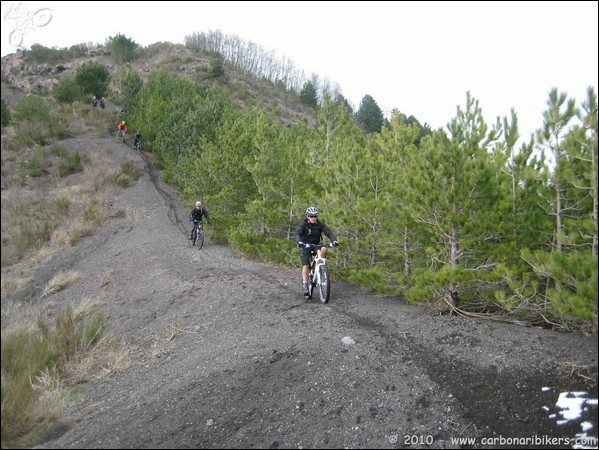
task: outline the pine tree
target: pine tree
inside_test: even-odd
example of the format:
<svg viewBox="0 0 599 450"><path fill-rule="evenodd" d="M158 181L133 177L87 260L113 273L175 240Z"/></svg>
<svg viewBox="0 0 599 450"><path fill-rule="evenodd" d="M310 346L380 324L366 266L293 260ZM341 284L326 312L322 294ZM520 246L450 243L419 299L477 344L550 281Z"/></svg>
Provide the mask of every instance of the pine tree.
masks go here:
<svg viewBox="0 0 599 450"><path fill-rule="evenodd" d="M564 161L566 157L565 151L563 143L569 122L576 114L575 101L572 99L567 100L567 93L558 93L558 89L554 88L549 92L549 98L547 102L547 110L543 113L544 121L543 128L537 133L537 142L542 150L550 152L554 168L551 179L551 183L553 187L554 197L548 204L555 205L551 212L555 217L555 249L559 252L563 251L564 235L564 184L565 170Z"/></svg>
<svg viewBox="0 0 599 450"><path fill-rule="evenodd" d="M500 241L495 205L500 195L499 187L487 148L497 140L498 129L488 129L477 101L468 92L466 110L458 109L457 116L448 124L449 136L439 129L421 142L421 151L416 154L406 184L407 205L414 221L422 227L430 237L427 250L430 268L438 272L437 282L441 287L440 295L447 295L455 302L469 284L493 267L493 262L487 259L491 248Z"/></svg>
<svg viewBox="0 0 599 450"><path fill-rule="evenodd" d="M362 129L367 133L380 132L384 122L384 116L382 111L374 99L369 95L365 95L362 99L360 106L356 114L356 120L361 129Z"/></svg>
<svg viewBox="0 0 599 450"><path fill-rule="evenodd" d="M311 81L306 81L303 86L300 92L300 102L304 105L314 109L316 109L318 106L317 92L315 84Z"/></svg>

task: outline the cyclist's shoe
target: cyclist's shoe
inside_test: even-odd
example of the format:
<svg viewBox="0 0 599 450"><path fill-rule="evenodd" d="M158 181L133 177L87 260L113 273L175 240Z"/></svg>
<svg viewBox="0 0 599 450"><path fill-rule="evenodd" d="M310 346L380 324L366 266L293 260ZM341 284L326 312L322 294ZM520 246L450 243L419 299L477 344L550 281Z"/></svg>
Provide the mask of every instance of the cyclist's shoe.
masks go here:
<svg viewBox="0 0 599 450"><path fill-rule="evenodd" d="M192 240L193 238L194 237L190 235L189 237L188 235L188 240Z"/></svg>
<svg viewBox="0 0 599 450"><path fill-rule="evenodd" d="M302 284L304 295L306 298L309 297L308 283L302 283Z"/></svg>

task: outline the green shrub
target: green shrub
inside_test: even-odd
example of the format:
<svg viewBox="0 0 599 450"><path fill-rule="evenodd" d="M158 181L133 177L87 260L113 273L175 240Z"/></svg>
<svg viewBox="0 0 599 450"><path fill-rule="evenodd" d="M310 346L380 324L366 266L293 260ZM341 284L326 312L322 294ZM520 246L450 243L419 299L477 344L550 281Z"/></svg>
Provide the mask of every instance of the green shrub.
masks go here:
<svg viewBox="0 0 599 450"><path fill-rule="evenodd" d="M1 99L0 106L1 104L1 126L4 127L8 126L11 120L11 115L7 105L4 99Z"/></svg>
<svg viewBox="0 0 599 450"><path fill-rule="evenodd" d="M33 44L29 50L25 50L23 53L25 61L35 63L47 63L51 64L60 63L70 59L69 56L69 51L65 48L61 49L55 48L48 48L38 44Z"/></svg>
<svg viewBox="0 0 599 450"><path fill-rule="evenodd" d="M72 103L81 99L83 95L83 91L81 87L77 82L74 76L66 76L55 86L52 92L53 95L56 100L62 103Z"/></svg>
<svg viewBox="0 0 599 450"><path fill-rule="evenodd" d="M66 150L64 146L60 145L54 145L53 147L52 145L51 153L56 156L60 157L64 157L66 154Z"/></svg>
<svg viewBox="0 0 599 450"><path fill-rule="evenodd" d="M59 216L65 217L68 212L69 211L71 206L71 202L68 198L64 197L59 197L51 200L51 207L55 209Z"/></svg>
<svg viewBox="0 0 599 450"><path fill-rule="evenodd" d="M106 46L109 51L114 62L120 64L132 61L135 57L135 52L138 46L134 41L124 35L119 33L116 36L107 38Z"/></svg>
<svg viewBox="0 0 599 450"><path fill-rule="evenodd" d="M121 165L121 170L116 174L112 177L111 182L115 185L121 187L126 187L130 185L135 181L141 176L141 171L135 164L133 160L128 159L124 161Z"/></svg>
<svg viewBox="0 0 599 450"><path fill-rule="evenodd" d="M82 44L77 44L70 47L69 49L69 53L71 58L74 59L87 55L87 53L88 49L86 44L80 43Z"/></svg>
<svg viewBox="0 0 599 450"><path fill-rule="evenodd" d="M99 98L107 95L110 81L110 73L105 66L97 62L91 61L78 68L75 77L77 83L81 88L84 94L95 95Z"/></svg>
<svg viewBox="0 0 599 450"><path fill-rule="evenodd" d="M35 95L29 95L24 97L15 103L12 115L15 123L18 124L25 121L28 121L45 126L49 125L50 119L50 107L42 97Z"/></svg>
<svg viewBox="0 0 599 450"><path fill-rule="evenodd" d="M66 396L63 392L64 363L75 358L84 359L87 355L92 356L97 346L107 331L104 318L97 308L91 308L77 315L70 306L60 312L53 329L40 318L34 331L22 330L3 333L1 343L2 388L1 393L2 410L1 419L1 436L3 448L31 447L40 442L39 438L45 431L49 423L58 419L63 410L63 401ZM54 401L59 403L52 408L48 407L48 395L43 395L55 390ZM42 398L46 399L42 402L37 401Z"/></svg>
<svg viewBox="0 0 599 450"><path fill-rule="evenodd" d="M28 175L32 177L39 177L43 175L45 171L45 167L44 160L45 157L43 149L37 149L33 157L29 161L27 165L28 171Z"/></svg>
<svg viewBox="0 0 599 450"><path fill-rule="evenodd" d="M82 170L81 159L81 155L77 152L73 154L62 158L61 159L58 166L58 172L60 177L64 177L74 173Z"/></svg>

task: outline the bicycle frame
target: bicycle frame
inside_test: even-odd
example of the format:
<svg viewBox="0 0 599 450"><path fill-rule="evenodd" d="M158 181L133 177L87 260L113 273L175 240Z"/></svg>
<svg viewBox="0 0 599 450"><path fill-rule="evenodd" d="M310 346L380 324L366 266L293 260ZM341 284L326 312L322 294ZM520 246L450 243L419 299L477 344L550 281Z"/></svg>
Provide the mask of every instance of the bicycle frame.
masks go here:
<svg viewBox="0 0 599 450"><path fill-rule="evenodd" d="M202 222L198 221L194 221L194 229L191 242L192 246L195 246L199 249L197 250L201 249L204 243L203 224Z"/></svg>
<svg viewBox="0 0 599 450"><path fill-rule="evenodd" d="M325 247L332 248L333 244L318 244L314 245L307 245L306 248L316 249L316 254L310 254L310 267L308 289L308 298L311 300L314 286L318 288L320 301L323 303L328 303L330 296L330 281L329 270L326 264L326 260L321 253L321 248Z"/></svg>

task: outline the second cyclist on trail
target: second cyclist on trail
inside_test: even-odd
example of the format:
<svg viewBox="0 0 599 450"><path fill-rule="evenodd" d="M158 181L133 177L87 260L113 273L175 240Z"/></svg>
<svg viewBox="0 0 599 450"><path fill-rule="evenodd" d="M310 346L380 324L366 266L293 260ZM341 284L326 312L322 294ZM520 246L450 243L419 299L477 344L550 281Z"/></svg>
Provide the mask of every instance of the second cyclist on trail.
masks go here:
<svg viewBox="0 0 599 450"><path fill-rule="evenodd" d="M188 239L192 241L194 226L195 228L195 221L199 222L203 230L202 216L206 217L207 224L210 224L209 214L205 207L203 207L201 201L196 201L195 206L191 211L189 217L191 223L191 227Z"/></svg>

